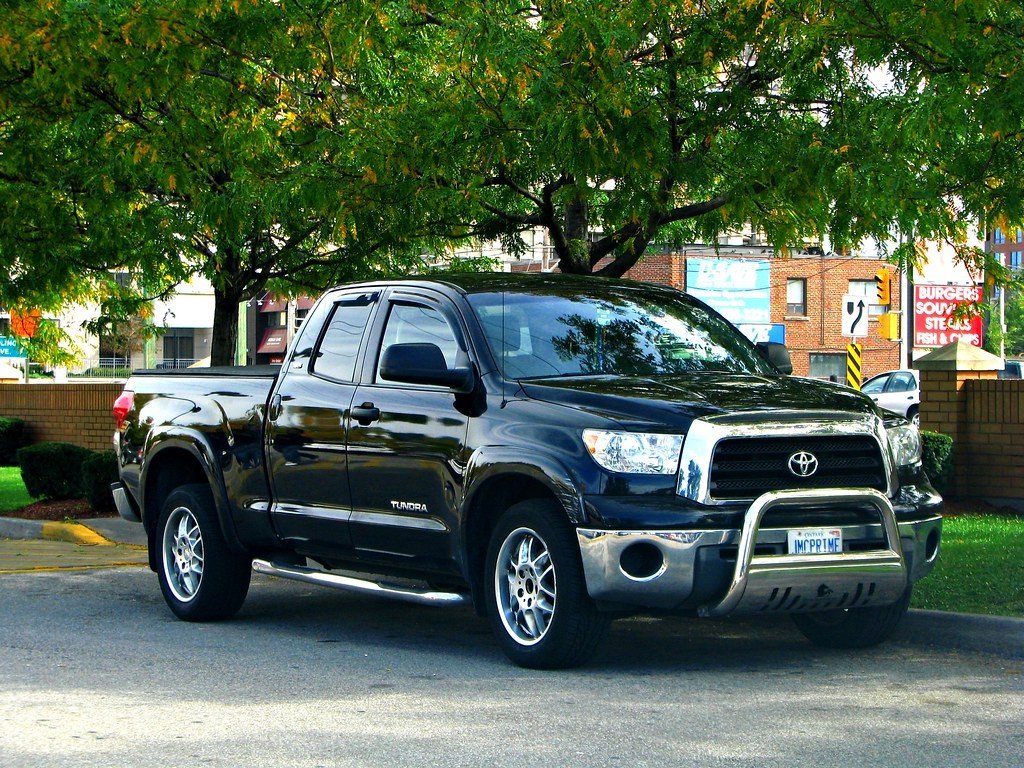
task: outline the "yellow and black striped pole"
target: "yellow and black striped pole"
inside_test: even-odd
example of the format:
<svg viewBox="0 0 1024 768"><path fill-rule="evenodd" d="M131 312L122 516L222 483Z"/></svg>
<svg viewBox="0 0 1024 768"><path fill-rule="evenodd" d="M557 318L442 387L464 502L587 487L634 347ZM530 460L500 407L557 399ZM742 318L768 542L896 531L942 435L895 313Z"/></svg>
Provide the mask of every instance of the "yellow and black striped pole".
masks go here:
<svg viewBox="0 0 1024 768"><path fill-rule="evenodd" d="M860 391L862 383L862 346L854 342L847 345L847 373L846 378L848 386Z"/></svg>

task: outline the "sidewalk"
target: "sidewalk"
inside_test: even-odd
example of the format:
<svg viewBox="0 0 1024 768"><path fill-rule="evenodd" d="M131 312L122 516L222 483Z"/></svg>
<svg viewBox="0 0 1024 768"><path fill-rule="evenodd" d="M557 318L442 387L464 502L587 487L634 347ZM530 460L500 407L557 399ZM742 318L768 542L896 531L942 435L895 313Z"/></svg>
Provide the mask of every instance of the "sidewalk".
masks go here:
<svg viewBox="0 0 1024 768"><path fill-rule="evenodd" d="M88 520L77 523L55 523L0 517L0 578L3 573L80 568L135 566L147 564L146 538L141 524L126 521L119 517ZM1024 659L1024 619L951 613L913 609L891 639L894 644L996 654L1005 658Z"/></svg>
<svg viewBox="0 0 1024 768"><path fill-rule="evenodd" d="M94 519L75 523L52 522L0 517L0 574L75 569L104 568L147 565L146 539L141 524L134 524L119 518Z"/></svg>

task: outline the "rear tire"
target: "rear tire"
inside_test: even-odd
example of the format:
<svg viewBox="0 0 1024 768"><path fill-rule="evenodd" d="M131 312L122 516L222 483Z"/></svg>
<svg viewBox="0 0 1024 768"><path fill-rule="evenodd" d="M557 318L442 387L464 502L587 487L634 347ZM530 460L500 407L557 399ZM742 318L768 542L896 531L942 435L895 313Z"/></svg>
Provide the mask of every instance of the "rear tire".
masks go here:
<svg viewBox="0 0 1024 768"><path fill-rule="evenodd" d="M850 649L871 647L880 644L892 635L908 611L912 591L910 585L898 602L888 606L793 614L792 619L798 630L812 643L821 647Z"/></svg>
<svg viewBox="0 0 1024 768"><path fill-rule="evenodd" d="M596 649L609 623L609 618L599 612L588 594L577 542L573 531L564 518L564 512L556 503L543 500L529 500L513 506L501 516L491 536L484 573L486 610L493 632L506 655L517 665L537 669L553 669L577 666L588 660Z"/></svg>
<svg viewBox="0 0 1024 768"><path fill-rule="evenodd" d="M916 406L912 406L907 413L907 417L908 421L919 428L920 428L920 417L919 408Z"/></svg>
<svg viewBox="0 0 1024 768"><path fill-rule="evenodd" d="M229 618L239 610L246 597L251 577L251 559L230 550L221 532L211 491L207 485L193 484L179 487L170 493L163 506L159 519L155 542L158 549L158 563L157 574L164 599L176 616L187 621L214 621Z"/></svg>

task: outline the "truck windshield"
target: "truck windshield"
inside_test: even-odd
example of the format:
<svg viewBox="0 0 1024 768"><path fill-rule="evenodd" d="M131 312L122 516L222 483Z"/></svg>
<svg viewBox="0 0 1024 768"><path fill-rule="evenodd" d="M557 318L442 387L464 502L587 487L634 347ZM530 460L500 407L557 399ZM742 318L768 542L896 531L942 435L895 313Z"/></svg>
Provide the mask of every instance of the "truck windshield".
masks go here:
<svg viewBox="0 0 1024 768"><path fill-rule="evenodd" d="M589 295L566 294L549 284L546 289L527 292L477 293L468 296L506 378L519 379L582 375L635 375L642 376L698 372L775 373L747 339L720 316L684 294L629 285L602 286Z"/></svg>

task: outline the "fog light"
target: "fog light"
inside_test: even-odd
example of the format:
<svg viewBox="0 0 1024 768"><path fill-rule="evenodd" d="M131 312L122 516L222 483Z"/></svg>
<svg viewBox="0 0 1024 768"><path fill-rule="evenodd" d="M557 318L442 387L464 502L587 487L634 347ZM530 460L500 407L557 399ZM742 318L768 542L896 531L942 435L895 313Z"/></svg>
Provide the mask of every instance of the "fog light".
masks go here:
<svg viewBox="0 0 1024 768"><path fill-rule="evenodd" d="M622 553L620 557L620 569L628 578L638 581L649 581L661 575L665 570L666 566L663 554L660 549L651 543L639 542L628 546Z"/></svg>

